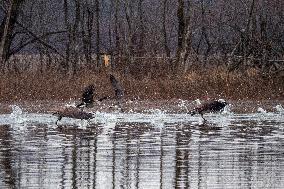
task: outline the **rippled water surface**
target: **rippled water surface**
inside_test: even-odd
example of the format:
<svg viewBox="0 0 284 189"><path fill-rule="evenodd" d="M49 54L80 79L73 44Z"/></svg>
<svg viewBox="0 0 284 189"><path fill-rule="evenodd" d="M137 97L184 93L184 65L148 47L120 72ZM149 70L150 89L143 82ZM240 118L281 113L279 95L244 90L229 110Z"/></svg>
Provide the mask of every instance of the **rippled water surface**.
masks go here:
<svg viewBox="0 0 284 189"><path fill-rule="evenodd" d="M89 121L85 121L63 118L59 125L55 125L56 118L51 114L29 113L22 112L17 106L12 113L0 115L0 188L123 188L211 188L284 188L284 115L281 110L274 112L267 112L260 110L254 113L244 113L207 114L208 123L202 124L201 117L178 113L168 113L158 110L145 113L111 113L95 112L96 118Z"/></svg>

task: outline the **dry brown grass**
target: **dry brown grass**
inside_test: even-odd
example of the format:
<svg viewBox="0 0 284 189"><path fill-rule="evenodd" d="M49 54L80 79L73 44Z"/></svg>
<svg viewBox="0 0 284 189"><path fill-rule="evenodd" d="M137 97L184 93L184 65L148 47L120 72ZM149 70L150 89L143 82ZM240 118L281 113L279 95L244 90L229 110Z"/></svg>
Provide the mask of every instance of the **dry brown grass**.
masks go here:
<svg viewBox="0 0 284 189"><path fill-rule="evenodd" d="M224 69L218 69L215 68L207 70L193 71L188 72L181 76L177 77L169 77L153 79L144 79L135 83L133 79L128 81L130 88L130 94L145 98L164 99L174 98L191 99L202 98L200 99L213 98L226 98L234 100L245 99L257 100L272 99L283 99L284 95L284 84L281 78L262 78L259 74L243 73L229 73ZM146 88L145 92L140 89Z"/></svg>
<svg viewBox="0 0 284 189"><path fill-rule="evenodd" d="M284 95L284 86L283 77L268 77L264 78L255 70L248 70L244 73L229 73L225 68L217 68L190 70L183 74L178 76L168 73L155 72L142 76L137 77L130 74L123 74L120 72L114 72L123 85L127 99L165 99L180 98L185 99L224 98L233 100L246 99L256 100L273 99L283 99ZM83 88L89 84L94 83L96 87L96 93L98 97L113 94L109 79L109 72L88 71L84 69L74 76L69 76L56 71L51 71L43 73L35 72L31 72L17 73L11 72L0 76L0 102L28 101L45 100L57 100L62 101L80 99Z"/></svg>

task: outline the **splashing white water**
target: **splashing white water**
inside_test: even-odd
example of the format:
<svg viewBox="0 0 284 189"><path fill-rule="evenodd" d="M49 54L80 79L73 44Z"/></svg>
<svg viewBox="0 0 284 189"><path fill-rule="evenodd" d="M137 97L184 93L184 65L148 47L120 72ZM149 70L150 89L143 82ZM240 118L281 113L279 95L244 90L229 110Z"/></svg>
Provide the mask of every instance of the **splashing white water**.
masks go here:
<svg viewBox="0 0 284 189"><path fill-rule="evenodd" d="M80 123L78 124L80 129L86 129L89 124L88 120L79 120L81 121L77 123Z"/></svg>
<svg viewBox="0 0 284 189"><path fill-rule="evenodd" d="M23 113L22 109L18 106L17 105L13 105L11 106L12 110L11 116L17 116L22 114Z"/></svg>
<svg viewBox="0 0 284 189"><path fill-rule="evenodd" d="M164 125L164 120L166 116L167 111L164 110L164 111L160 109L150 109L143 112L147 113L151 113L147 115L148 119L148 121L152 124L160 127L160 126ZM142 117L143 117L142 113L140 116L142 115Z"/></svg>
<svg viewBox="0 0 284 189"><path fill-rule="evenodd" d="M181 113L171 113L162 109L156 108L158 109L152 108L154 109L148 109L144 111L139 113L134 111L126 112L110 112L112 113L101 111L94 112L94 118L85 122L85 121L75 119L71 118L64 118L58 123L61 124L74 125L78 126L83 129L95 123L96 124L109 125L107 126L112 127L116 125L116 123L127 122L138 122L149 123L158 127L163 127L165 124L172 123L189 122L193 124L203 123L203 119L199 116L190 116L189 114ZM10 108L14 111L10 114L0 114L0 124L9 124L18 130L22 130L33 125L39 123L43 123L52 126L56 127L55 122L57 118L53 115L49 114L29 113L24 111L18 106L15 105ZM232 120L239 117L242 117L245 115L237 113L233 113L231 110L232 105L230 104L225 107L223 112L220 114L206 114L205 117L209 123L214 123L223 125L227 125ZM268 112L262 108L260 106L255 113L247 114L245 116L250 116L250 119L259 120L277 120L275 121L283 120L283 116L282 111L284 114L283 106L279 105L275 107L274 112ZM180 101L180 107L184 106L186 105L186 101ZM192 102L188 102L189 105ZM199 102L198 98L196 101Z"/></svg>
<svg viewBox="0 0 284 189"><path fill-rule="evenodd" d="M95 119L94 117L95 122L104 123L104 124L115 123L117 122L117 114L115 113L110 113L112 114L108 113L102 112L97 111L94 115Z"/></svg>
<svg viewBox="0 0 284 189"><path fill-rule="evenodd" d="M229 105L225 106L223 112L222 110L222 114L227 115L231 115L233 114L232 110L231 112L232 104L227 104Z"/></svg>
<svg viewBox="0 0 284 189"><path fill-rule="evenodd" d="M284 114L284 109L282 105L281 106L280 104L275 107L275 108L277 112L282 114L283 112Z"/></svg>
<svg viewBox="0 0 284 189"><path fill-rule="evenodd" d="M16 128L20 130L23 130L25 128L22 124L26 122L27 120L24 116L22 109L18 106L16 105L12 105L11 108L12 108L12 112L9 116L9 117L12 121L14 124L14 128Z"/></svg>
<svg viewBox="0 0 284 189"><path fill-rule="evenodd" d="M65 104L65 107L76 107L76 103L74 102L69 102Z"/></svg>
<svg viewBox="0 0 284 189"><path fill-rule="evenodd" d="M178 107L182 108L186 110L186 112L190 112L189 111L186 105L187 101L185 100L180 99L178 103Z"/></svg>
<svg viewBox="0 0 284 189"><path fill-rule="evenodd" d="M199 105L203 104L202 103L200 99L197 99L191 102L196 104L195 105L199 106Z"/></svg>
<svg viewBox="0 0 284 189"><path fill-rule="evenodd" d="M262 114L266 114L267 112L267 111L260 107L258 107L257 112Z"/></svg>

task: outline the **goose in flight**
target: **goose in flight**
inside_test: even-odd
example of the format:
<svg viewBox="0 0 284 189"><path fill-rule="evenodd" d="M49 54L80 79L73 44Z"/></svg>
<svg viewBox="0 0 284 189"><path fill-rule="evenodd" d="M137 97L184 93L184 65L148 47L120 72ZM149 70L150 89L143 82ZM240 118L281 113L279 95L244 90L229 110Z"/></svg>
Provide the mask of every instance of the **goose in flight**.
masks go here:
<svg viewBox="0 0 284 189"><path fill-rule="evenodd" d="M75 106L78 108L83 107L91 107L93 106L94 98L93 100L94 94L94 85L92 84L88 86L84 89L81 100L81 103Z"/></svg>
<svg viewBox="0 0 284 189"><path fill-rule="evenodd" d="M115 97L116 102L121 109L121 100L123 99L124 93L119 81L111 74L110 75L110 81L115 94L115 95L114 99ZM112 97L110 96L106 96L101 98L97 101L102 101L107 99L111 99Z"/></svg>
<svg viewBox="0 0 284 189"><path fill-rule="evenodd" d="M118 80L111 74L110 75L110 81L114 90L115 94L115 97L117 101L119 101L123 98L124 94L123 90Z"/></svg>
<svg viewBox="0 0 284 189"><path fill-rule="evenodd" d="M59 121L64 117L72 118L76 119L87 120L94 118L94 115L91 113L86 112L81 110L77 108L67 107L69 108L66 108L62 110L56 111L56 112L52 114L56 116L57 116L58 120L57 118L56 124L57 126L58 121Z"/></svg>
<svg viewBox="0 0 284 189"><path fill-rule="evenodd" d="M191 111L190 113L192 116L196 114L200 114L204 121L206 121L206 119L202 116L206 113L212 113L219 112L223 111L223 110L228 103L224 100L222 99L218 99L220 100L215 100L207 102L204 103L199 106Z"/></svg>

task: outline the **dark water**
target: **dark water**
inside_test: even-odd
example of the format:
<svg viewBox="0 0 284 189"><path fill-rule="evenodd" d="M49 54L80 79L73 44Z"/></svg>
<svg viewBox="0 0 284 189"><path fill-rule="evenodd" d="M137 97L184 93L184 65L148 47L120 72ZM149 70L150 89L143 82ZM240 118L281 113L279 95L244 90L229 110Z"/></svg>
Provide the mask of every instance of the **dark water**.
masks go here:
<svg viewBox="0 0 284 189"><path fill-rule="evenodd" d="M217 115L207 115L208 123L203 126L199 117L191 117L184 114L168 114L157 111L151 114L100 114L96 120L89 122L65 119L57 127L54 123L55 118L51 115L45 115L14 113L13 115L0 115L0 188L122 188L211 188L284 188L284 139L283 135L284 121L284 114L278 113L235 114Z"/></svg>

